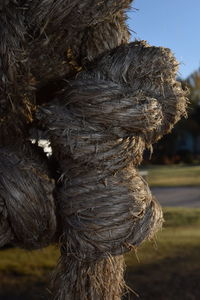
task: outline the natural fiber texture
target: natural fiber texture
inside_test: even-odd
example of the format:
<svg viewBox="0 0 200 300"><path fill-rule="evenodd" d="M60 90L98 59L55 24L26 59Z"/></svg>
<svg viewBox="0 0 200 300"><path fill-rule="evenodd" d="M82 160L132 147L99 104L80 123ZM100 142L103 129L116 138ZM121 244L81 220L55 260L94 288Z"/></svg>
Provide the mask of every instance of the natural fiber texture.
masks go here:
<svg viewBox="0 0 200 300"><path fill-rule="evenodd" d="M54 1L38 0L34 1L24 0L12 0L8 1L4 0L0 5L0 83L1 87L0 92L0 143L3 147L8 144L12 144L16 137L19 139L27 138L29 125L33 120L33 113L35 112L36 98L36 88L49 89L52 81L59 80L65 76L65 78L73 76L82 68L82 64L102 53L128 41L129 34L125 21L124 9L128 8L131 0L124 0L119 2L115 0L93 1L85 0L81 2L77 0L71 1L58 0ZM44 102L39 96L38 102Z"/></svg>
<svg viewBox="0 0 200 300"><path fill-rule="evenodd" d="M85 65L88 61L92 61L93 59L97 57L101 54L109 50L113 49L122 44L128 43L130 35L127 26L125 22L126 19L124 13L121 12L112 16L104 22L99 23L93 26L91 26L82 31L76 36L73 39L74 42L72 44L71 49L75 59L82 65Z"/></svg>
<svg viewBox="0 0 200 300"><path fill-rule="evenodd" d="M181 117L186 115L187 97L186 99L187 92L182 90L181 83L175 80L178 69L178 63L169 49L158 47L150 47L145 41L141 41L119 47L99 59L91 65L91 71L80 73L79 82L74 84L76 85L75 89L79 88L84 91L84 80L99 80L99 83L108 81L108 85L118 84L118 87L113 89L118 89L118 97L122 100L115 102L116 96L110 103L98 99L93 101L89 98L88 103L83 99L74 99L76 103L76 113L80 114L81 106L84 100L84 107L88 104L89 108L95 116L96 123L96 116L100 115L108 125L111 117L119 123L118 130L125 126L120 126L123 121L127 121L126 127L129 132L138 131L143 134L144 141L151 144L156 141L171 130L174 125ZM139 110L137 113L137 120L133 114L133 108L135 104ZM101 116L105 109L109 109L108 114L105 110L105 116ZM121 137L124 133L117 132L117 135ZM92 86L92 88L97 89L98 84ZM91 118L88 111L86 117ZM106 89L111 91L111 86ZM115 130L116 134L116 126L113 126ZM95 71L92 70L95 65ZM74 101L70 99L71 104Z"/></svg>
<svg viewBox="0 0 200 300"><path fill-rule="evenodd" d="M23 77L27 76L28 72L25 62L26 57L25 52L25 42L24 37L25 31L25 27L23 23L23 13L18 9L19 1L3 1L0 14L0 142L2 146L8 143L8 139L11 144L16 137L20 138L24 135L23 131L26 132L25 127L26 122L31 120L31 105L28 99L28 92L25 87Z"/></svg>
<svg viewBox="0 0 200 300"><path fill-rule="evenodd" d="M119 256L115 257L109 256L107 258L100 261L93 262L92 264L84 263L76 259L76 260L69 256L63 255L60 260L57 271L54 275L55 276L53 289L55 292L54 299L58 300L63 299L67 300L76 299L88 300L89 299L101 300L105 299L114 300L120 300L124 292L125 283L123 278L124 268L124 261L123 256Z"/></svg>
<svg viewBox="0 0 200 300"><path fill-rule="evenodd" d="M82 68L85 62L92 59L107 50L113 49L121 44L128 41L129 35L125 19L124 9L129 8L130 0L119 1L113 0L77 1L68 1L58 0L56 1L35 1L35 5L31 5L27 18L31 28L34 28L34 36L33 41L30 45L30 53L31 71L36 79L37 84L43 84L47 81L60 78L67 74L72 75Z"/></svg>
<svg viewBox="0 0 200 300"><path fill-rule="evenodd" d="M172 128L175 123L185 114L186 100L185 93L176 81L176 73L178 64L169 49L152 47L143 42L137 42L127 45L121 46L99 58L89 67L89 71L81 72L74 81L69 82L69 86L58 95L58 100L39 110L37 117L41 123L48 131L55 157L59 163L62 174L60 181L62 185L57 187L56 197L59 204L63 223L62 250L62 256L56 277L56 284L60 280L59 291L56 299L68 299L66 294L70 294L69 299L74 299L86 283L77 280L68 268L69 276L67 281L63 282L66 257L76 266L78 260L79 274L86 264L88 269L94 262L104 259L110 255L120 255L130 250L132 246L137 246L144 240L152 236L162 223L162 213L160 207L152 196L146 183L138 174L135 168L142 160L143 151ZM73 291L73 297L70 293L70 287L76 282L76 287ZM93 298L85 296L88 300Z"/></svg>
<svg viewBox="0 0 200 300"><path fill-rule="evenodd" d="M1 247L8 243L12 243L23 248L30 249L35 249L45 247L53 241L56 228L56 224L55 209L52 194L54 187L54 182L49 179L47 166L43 156L41 156L39 150L30 145L25 145L22 147L16 146L12 147L0 148L0 247Z"/></svg>
<svg viewBox="0 0 200 300"><path fill-rule="evenodd" d="M162 226L162 212L159 205L151 194L147 184L137 172L137 166L142 160L144 148L151 148L153 143L170 131L176 122L184 115L187 102L186 94L176 80L176 75L178 64L169 49L153 47L144 42L135 42L128 45L129 33L127 26L125 10L129 7L131 0L72 0L9 0L2 0L0 6L0 183L0 247L10 242L27 249L33 249L45 246L57 239L61 244L61 257L53 277L52 297L57 300L119 300L123 293L125 286L123 276L124 262L120 255L140 245L145 239L150 238ZM29 126L34 133L39 128L45 130L50 140L53 151L53 158L56 168L53 175L56 180L55 191L47 166L52 164L44 157L39 155L37 149L27 144ZM42 103L49 103L41 107L37 105ZM56 229L56 214L58 221Z"/></svg>

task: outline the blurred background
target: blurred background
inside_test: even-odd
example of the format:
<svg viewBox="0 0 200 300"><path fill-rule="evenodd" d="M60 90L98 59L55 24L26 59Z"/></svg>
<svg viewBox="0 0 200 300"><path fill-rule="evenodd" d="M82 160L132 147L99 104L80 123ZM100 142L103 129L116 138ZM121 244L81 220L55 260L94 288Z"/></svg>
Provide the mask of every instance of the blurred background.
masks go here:
<svg viewBox="0 0 200 300"><path fill-rule="evenodd" d="M180 121L168 136L159 141L154 147L154 151L150 161L150 153L146 152L144 156L144 162L140 169L141 174L149 183L152 191L156 196L163 207L165 221L162 232L159 232L154 240L143 244L136 253L131 253L126 256L127 269L126 276L127 283L133 291L129 295L125 295L125 299L144 299L173 300L200 299L200 288L199 284L200 276L200 55L199 18L200 4L199 0L194 0L189 3L184 0L170 0L166 1L154 0L135 0L134 7L128 14L128 22L132 35L132 39L146 39L151 45L170 47L180 62L180 72L177 76L183 85L187 85L190 91L190 103L188 111L188 118ZM56 247L52 246L42 250L29 252L15 248L5 248L0 250L0 300L48 299L49 292L46 288L51 273L59 256L59 252Z"/></svg>

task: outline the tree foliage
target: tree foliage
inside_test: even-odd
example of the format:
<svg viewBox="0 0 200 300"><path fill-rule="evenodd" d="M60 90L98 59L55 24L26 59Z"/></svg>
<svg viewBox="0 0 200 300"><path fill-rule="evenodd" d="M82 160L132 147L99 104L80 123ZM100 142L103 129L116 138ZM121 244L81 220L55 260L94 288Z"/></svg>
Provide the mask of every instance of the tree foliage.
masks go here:
<svg viewBox="0 0 200 300"><path fill-rule="evenodd" d="M188 78L184 80L180 78L178 79L181 83L184 89L188 89L188 94L189 104L187 114L188 112L188 117L180 120L178 123L169 135L165 136L154 146L154 150L153 159L156 163L164 163L180 161L180 156L177 160L177 153L179 153L178 144L180 139L185 139L189 136L194 139L194 153L196 150L196 139L200 133L200 68L193 72ZM193 154L189 152L190 159L188 159L188 153L184 152L181 161L188 162L193 162Z"/></svg>

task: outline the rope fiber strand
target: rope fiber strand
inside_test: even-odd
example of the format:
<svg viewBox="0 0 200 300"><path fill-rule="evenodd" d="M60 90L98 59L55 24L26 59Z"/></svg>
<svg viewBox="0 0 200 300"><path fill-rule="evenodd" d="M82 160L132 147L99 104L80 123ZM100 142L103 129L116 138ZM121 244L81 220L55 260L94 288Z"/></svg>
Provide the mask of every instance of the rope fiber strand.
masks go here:
<svg viewBox="0 0 200 300"><path fill-rule="evenodd" d="M52 194L54 187L54 181L49 178L49 173L47 163L44 158L40 153L39 149L32 145L26 144L27 145L2 148L0 150L0 248L8 243L12 243L20 247L27 249L36 249L44 247L52 243L56 228L56 221L54 201Z"/></svg>
<svg viewBox="0 0 200 300"><path fill-rule="evenodd" d="M150 46L144 41L129 42L130 35L126 20L126 10L130 8L131 0L10 0L2 0L0 4L0 248L9 243L29 250L41 248L56 242L60 245L61 255L51 281L51 295L54 300L119 300L127 290L123 277L125 267L123 254L132 249L136 250L142 242L153 237L154 233L162 227L163 217L161 207L151 193L147 183L139 174L137 168L142 161L144 149L152 149L152 145L171 130L181 117L186 116L187 100L187 93L176 79L178 63L169 49ZM41 135L50 142L53 156L47 157L41 148L30 143L33 138L38 140Z"/></svg>
<svg viewBox="0 0 200 300"><path fill-rule="evenodd" d="M141 244L145 239L150 238L162 225L162 211L149 189L146 182L139 175L136 168L141 162L144 149L149 147L165 133L167 133L185 112L186 100L185 93L176 80L177 63L169 49L150 46L144 42L137 42L127 45L123 45L95 60L87 71L80 72L75 80L69 82L66 88L59 93L55 101L39 109L37 114L37 118L42 126L47 130L55 158L58 162L62 173L56 191L56 198L62 218L63 229L61 255L55 282L56 300L77 299L77 294L86 286L81 277L75 275L87 270L92 265L98 267L101 262L111 256L120 255ZM105 300L118 299L115 294L109 294ZM83 294L86 300L94 299ZM72 264L76 268L76 272L71 268ZM62 281L65 275L69 280ZM72 297L70 290L74 286Z"/></svg>

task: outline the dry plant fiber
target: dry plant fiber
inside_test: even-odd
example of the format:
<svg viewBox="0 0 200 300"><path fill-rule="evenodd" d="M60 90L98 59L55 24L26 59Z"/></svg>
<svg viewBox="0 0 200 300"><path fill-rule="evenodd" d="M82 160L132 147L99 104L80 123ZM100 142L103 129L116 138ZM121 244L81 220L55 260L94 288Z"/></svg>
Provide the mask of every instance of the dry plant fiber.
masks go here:
<svg viewBox="0 0 200 300"><path fill-rule="evenodd" d="M52 194L54 187L54 181L49 178L47 165L43 157L40 156L39 150L32 145L26 144L27 145L0 148L0 247L1 247L8 243L12 243L20 247L27 249L36 249L44 247L52 243L56 229L56 220L54 202Z"/></svg>
<svg viewBox="0 0 200 300"><path fill-rule="evenodd" d="M62 176L56 190L56 195L62 219L63 229L61 253L61 257L55 277L54 299L61 300L67 299L76 300L78 294L81 299L90 300L96 298L86 293L86 275L81 277L77 274L88 274L89 290L98 285L103 275L94 276L100 265L112 256L120 255L142 243L145 239L150 238L162 225L162 210L152 195L147 184L138 174L136 168L142 160L143 151L169 131L180 118L185 115L185 110L187 103L186 93L176 80L176 75L178 64L170 50L162 47L152 47L143 41L120 46L96 59L86 71L79 73L75 80L70 82L54 102L41 108L37 113L37 117L41 125L47 130L53 149L53 154L60 165ZM101 291L94 289L100 299L105 300L119 299L121 295L108 294L102 299L103 287ZM116 280L114 289L119 290L119 281ZM86 272L92 268L96 269L92 272Z"/></svg>
<svg viewBox="0 0 200 300"><path fill-rule="evenodd" d="M60 259L58 267L54 275L54 283L52 288L55 292L53 299L67 299L65 300L78 299L85 300L90 299L101 300L105 299L116 300L120 299L124 292L125 284L123 276L124 274L124 260L123 256L109 256L105 259L88 264L68 256L63 255ZM70 288L66 283L70 281Z"/></svg>
<svg viewBox="0 0 200 300"><path fill-rule="evenodd" d="M56 216L61 218L61 257L54 274L53 285L53 298L57 300L117 300L121 298L125 285L123 278L124 265L122 254L139 245L146 239L150 238L162 226L162 212L160 206L152 195L147 184L137 172L137 167L142 160L143 151L171 130L176 122L184 115L187 104L186 93L176 79L178 64L169 49L158 47L152 47L142 41L128 44L129 34L125 21L125 11L130 5L131 0L82 0L34 0L3 0L0 4L0 187L0 247L10 242L27 249L34 249L43 247L54 241L56 229ZM28 128L33 120L33 116L37 103L42 103L40 88L47 91L53 80L59 81L65 76L66 87L57 94L57 98L50 97L47 104L37 110L37 119L31 126L41 127L47 131L53 150L53 156L59 168L60 180L54 185L48 170L49 161L39 154L38 150L25 142L28 137ZM55 187L55 191L56 209L54 204L53 193ZM59 90L59 84L54 88Z"/></svg>
<svg viewBox="0 0 200 300"><path fill-rule="evenodd" d="M47 94L52 82L58 81L65 76L65 78L69 77L77 73L89 59L91 60L100 54L121 44L128 42L129 34L125 21L125 11L130 5L131 0L97 0L93 1L87 0L65 0L36 0L32 1L28 0L1 0L0 5L0 121L0 145L12 144L15 140L27 138L27 124L31 124L36 103L38 98L36 94L40 88L45 89Z"/></svg>

